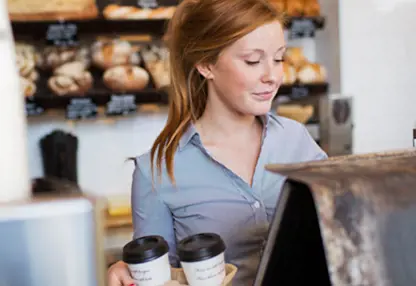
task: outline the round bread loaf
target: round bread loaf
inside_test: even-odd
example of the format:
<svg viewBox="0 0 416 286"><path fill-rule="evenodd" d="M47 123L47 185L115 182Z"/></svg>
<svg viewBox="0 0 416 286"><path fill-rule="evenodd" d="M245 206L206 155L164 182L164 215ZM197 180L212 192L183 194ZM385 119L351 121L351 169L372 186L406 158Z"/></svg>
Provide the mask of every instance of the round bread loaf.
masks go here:
<svg viewBox="0 0 416 286"><path fill-rule="evenodd" d="M76 61L83 62L85 66L89 66L89 51L86 47L79 48L65 47L61 47L49 46L44 49L41 53L36 53L36 65L40 68L46 70L53 70L62 65L66 63Z"/></svg>
<svg viewBox="0 0 416 286"><path fill-rule="evenodd" d="M286 2L286 11L288 16L293 17L300 17L303 15L304 11L304 1L302 0L291 0Z"/></svg>
<svg viewBox="0 0 416 286"><path fill-rule="evenodd" d="M19 74L23 77L29 77L34 70L35 66L35 61L34 57L28 57L23 53L16 53L16 62L19 72Z"/></svg>
<svg viewBox="0 0 416 286"><path fill-rule="evenodd" d="M289 85L295 83L296 79L297 79L296 74L296 69L288 63L284 62L283 65L283 84L285 84Z"/></svg>
<svg viewBox="0 0 416 286"><path fill-rule="evenodd" d="M21 89L25 97L29 97L33 96L36 91L36 85L31 81L21 76L20 77L20 83Z"/></svg>
<svg viewBox="0 0 416 286"><path fill-rule="evenodd" d="M302 66L307 63L307 59L304 54L303 49L302 47L288 47L284 56L286 62L292 66L296 69L298 69Z"/></svg>
<svg viewBox="0 0 416 286"><path fill-rule="evenodd" d="M307 84L319 83L323 83L326 82L327 77L327 73L325 68L322 66L318 64L314 63L308 63L300 68L297 73L297 77L299 82Z"/></svg>
<svg viewBox="0 0 416 286"><path fill-rule="evenodd" d="M48 79L48 86L55 94L59 96L72 95L83 95L91 88L93 83L93 79L91 73L87 71L83 71L83 72L79 74L75 77L72 77L68 75L61 75L57 74Z"/></svg>
<svg viewBox="0 0 416 286"><path fill-rule="evenodd" d="M272 4L275 8L278 11L282 13L283 11L284 13L286 6L285 8L286 1L284 0L269 0L270 4Z"/></svg>
<svg viewBox="0 0 416 286"><path fill-rule="evenodd" d="M117 66L106 70L103 76L103 80L105 85L110 89L117 92L132 92L141 90L145 88L148 84L150 78L148 72L144 69L137 66L128 65L126 66Z"/></svg>
<svg viewBox="0 0 416 286"><path fill-rule="evenodd" d="M320 16L320 5L318 1L316 0L307 0L306 2L305 0L304 12L304 16L309 17L315 17Z"/></svg>
<svg viewBox="0 0 416 286"><path fill-rule="evenodd" d="M104 70L117 66L122 65L136 65L140 63L140 58L137 52L140 48L132 46L129 42L121 40L113 40L111 41L99 41L95 42L92 46L92 60L95 66Z"/></svg>
<svg viewBox="0 0 416 286"><path fill-rule="evenodd" d="M54 74L55 75L63 75L71 77L78 77L83 74L86 68L86 64L80 61L73 61L75 62L70 62L66 63L55 69Z"/></svg>

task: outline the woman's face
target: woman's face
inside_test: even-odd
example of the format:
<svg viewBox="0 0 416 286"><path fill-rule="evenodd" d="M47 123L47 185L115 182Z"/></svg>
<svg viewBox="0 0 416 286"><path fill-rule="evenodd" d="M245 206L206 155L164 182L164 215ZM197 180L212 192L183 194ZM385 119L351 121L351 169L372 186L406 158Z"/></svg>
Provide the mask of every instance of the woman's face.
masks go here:
<svg viewBox="0 0 416 286"><path fill-rule="evenodd" d="M277 21L262 26L253 31L223 50L215 64L210 66L205 70L198 69L208 80L209 102L217 104L225 104L234 111L240 114L247 115L261 115L270 111L272 100L282 82L283 76L283 68L282 61L285 50L285 44L284 33L281 24Z"/></svg>

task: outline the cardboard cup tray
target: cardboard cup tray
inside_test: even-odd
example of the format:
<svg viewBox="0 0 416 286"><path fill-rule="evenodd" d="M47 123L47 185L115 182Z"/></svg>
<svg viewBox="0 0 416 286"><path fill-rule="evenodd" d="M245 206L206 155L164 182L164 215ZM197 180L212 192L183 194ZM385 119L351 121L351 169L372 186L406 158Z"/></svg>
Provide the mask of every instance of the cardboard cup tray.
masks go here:
<svg viewBox="0 0 416 286"><path fill-rule="evenodd" d="M226 273L226 277L223 283L222 282L222 286L230 286L232 285L232 281L234 277L237 272L237 267L231 264L226 264L225 267ZM182 285L187 285L187 281L185 275L185 274L182 268L172 268L172 280L178 282Z"/></svg>

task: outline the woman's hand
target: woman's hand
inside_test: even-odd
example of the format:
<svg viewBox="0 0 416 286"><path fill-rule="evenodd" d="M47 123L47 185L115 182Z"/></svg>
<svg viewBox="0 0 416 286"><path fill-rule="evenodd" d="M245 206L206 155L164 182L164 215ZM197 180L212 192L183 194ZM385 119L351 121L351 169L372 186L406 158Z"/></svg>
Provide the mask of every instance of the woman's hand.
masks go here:
<svg viewBox="0 0 416 286"><path fill-rule="evenodd" d="M135 286L135 282L132 278L128 268L127 264L122 261L118 261L118 262L114 264L109 268L108 273L108 286Z"/></svg>

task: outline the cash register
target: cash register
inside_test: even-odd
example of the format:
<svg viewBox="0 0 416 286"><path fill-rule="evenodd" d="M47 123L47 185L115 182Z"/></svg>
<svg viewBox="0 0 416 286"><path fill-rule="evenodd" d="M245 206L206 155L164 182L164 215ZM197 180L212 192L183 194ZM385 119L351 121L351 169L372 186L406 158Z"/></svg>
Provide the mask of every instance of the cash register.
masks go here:
<svg viewBox="0 0 416 286"><path fill-rule="evenodd" d="M403 285L416 285L416 190L416 152L414 148L403 150L329 158L329 160L302 164L269 166L268 170L288 176L279 197L259 266L254 286L267 285L297 285L349 285L353 286L372 285L388 286Z"/></svg>

